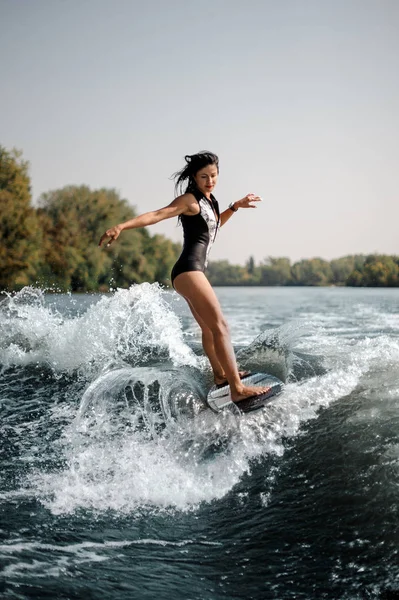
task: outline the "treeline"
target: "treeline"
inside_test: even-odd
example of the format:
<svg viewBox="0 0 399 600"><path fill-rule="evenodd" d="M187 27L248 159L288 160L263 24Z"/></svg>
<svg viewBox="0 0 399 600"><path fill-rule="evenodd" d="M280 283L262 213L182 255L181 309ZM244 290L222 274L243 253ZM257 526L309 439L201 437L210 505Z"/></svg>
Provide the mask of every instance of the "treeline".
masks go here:
<svg viewBox="0 0 399 600"><path fill-rule="evenodd" d="M256 267L254 258L250 258L245 266L233 265L226 261L219 261L210 263L207 274L210 281L213 285L236 286L328 286L332 285L341 286L384 287L399 287L399 256L379 255L367 255L353 255L329 261L320 258L306 259L291 264L289 258L279 258L269 257Z"/></svg>
<svg viewBox="0 0 399 600"><path fill-rule="evenodd" d="M18 151L9 151L0 145L0 290L17 290L27 285L37 285L59 291L108 291L110 287L125 287L146 281L169 285L171 269L182 247L160 235L151 235L147 229L132 230L120 236L117 243L106 249L98 249L98 241L103 232L112 225L132 218L136 214L133 208L112 189L91 190L86 186L69 186L43 194L35 207L32 203L31 186L27 163ZM382 255L355 255L329 261L318 258L291 263L288 258L267 258L257 266L252 256L244 266L233 265L226 261L214 261L209 264L207 275L213 285L268 286L320 286L333 285L395 287L399 286L399 257Z"/></svg>
<svg viewBox="0 0 399 600"><path fill-rule="evenodd" d="M117 243L106 249L97 248L99 239L106 229L117 223L130 219L136 215L134 209L112 189L91 190L86 186L69 186L42 194L36 206L32 205L31 184L28 172L29 165L18 151L8 151L0 145L0 290L17 290L27 285L38 285L60 291L108 291L110 287L124 287L145 281L158 282L167 286L172 267L181 249L180 245L172 242L161 235L152 235L145 229L131 230L128 235L121 235Z"/></svg>

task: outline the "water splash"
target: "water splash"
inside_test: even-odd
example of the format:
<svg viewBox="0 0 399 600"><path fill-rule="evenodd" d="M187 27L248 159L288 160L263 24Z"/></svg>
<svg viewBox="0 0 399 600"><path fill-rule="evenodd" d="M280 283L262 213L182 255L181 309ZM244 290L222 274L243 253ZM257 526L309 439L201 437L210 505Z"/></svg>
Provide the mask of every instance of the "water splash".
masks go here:
<svg viewBox="0 0 399 600"><path fill-rule="evenodd" d="M104 372L87 388L82 398L77 418L77 429L85 432L96 429L107 434L113 429L129 427L132 432L138 430L147 432L149 438L153 438L166 427L169 422L183 416L193 417L205 408L206 390L201 372L192 369L171 369L151 366L153 367L127 367Z"/></svg>
<svg viewBox="0 0 399 600"><path fill-rule="evenodd" d="M199 360L184 341L179 319L165 300L163 291L158 284L132 285L128 290L119 289L113 296L104 296L82 315L70 318L63 317L54 307L46 306L44 291L28 287L16 294L7 296L0 305L0 362L4 368L16 365L27 365L36 363L48 365L56 372L72 373L77 371L86 377L103 369L105 365L125 362L132 365L168 360L175 366L186 365L196 366Z"/></svg>

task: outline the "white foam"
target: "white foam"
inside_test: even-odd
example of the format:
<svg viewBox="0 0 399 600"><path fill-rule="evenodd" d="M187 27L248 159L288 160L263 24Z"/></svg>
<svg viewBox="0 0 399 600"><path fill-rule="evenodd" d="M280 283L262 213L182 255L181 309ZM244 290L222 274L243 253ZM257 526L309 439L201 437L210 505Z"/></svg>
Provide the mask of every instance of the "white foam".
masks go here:
<svg viewBox="0 0 399 600"><path fill-rule="evenodd" d="M43 291L31 289L9 297L0 314L0 329L3 340L0 352L0 363L5 366L44 363L50 365L55 371L72 372L79 369L87 373L91 364L97 369L113 361L143 362L151 357L164 356L176 365L197 365L197 360L193 352L184 342L179 319L164 299L164 293L158 284L132 285L128 290L120 289L112 296L104 296L81 316L64 318L52 308L45 306Z"/></svg>
<svg viewBox="0 0 399 600"><path fill-rule="evenodd" d="M96 432L94 427L85 435L80 435L71 427L65 434L65 469L55 473L36 472L31 482L41 500L54 514L69 513L82 508L97 511L113 510L119 513L133 513L143 508L158 511L180 510L185 511L195 509L200 503L213 501L223 497L237 485L244 474L251 471L253 461L268 455L282 455L284 451L283 438L296 436L305 421L316 418L319 409L350 393L358 383L359 371L356 366L348 371L343 370L310 379L300 384L287 384L285 391L270 408L241 418L229 413L218 415L205 411L190 419L183 418L171 423L159 434L150 438L143 431L118 428L118 435L110 428L104 428L104 421Z"/></svg>

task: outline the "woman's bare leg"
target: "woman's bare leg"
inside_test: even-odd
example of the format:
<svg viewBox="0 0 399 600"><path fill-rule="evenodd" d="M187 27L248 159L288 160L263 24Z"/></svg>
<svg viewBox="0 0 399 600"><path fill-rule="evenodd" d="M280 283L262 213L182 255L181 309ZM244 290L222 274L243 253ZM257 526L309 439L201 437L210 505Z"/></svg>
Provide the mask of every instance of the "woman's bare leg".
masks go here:
<svg viewBox="0 0 399 600"><path fill-rule="evenodd" d="M190 301L186 299L189 305L189 307L194 317L201 329L202 335L202 345L205 353L209 360L213 371L214 381L216 385L226 384L227 380L225 372L218 359L215 348L213 333L201 318L190 303ZM239 371L240 379L249 372L246 371Z"/></svg>
<svg viewBox="0 0 399 600"><path fill-rule="evenodd" d="M197 313L187 298L186 299L189 305L191 311L194 317L201 329L202 335L202 345L205 353L209 360L214 376L214 380L216 384L221 383L226 380L226 375L223 368L218 360L214 344L213 333Z"/></svg>
<svg viewBox="0 0 399 600"><path fill-rule="evenodd" d="M221 310L220 305L215 293L205 275L199 271L192 271L179 274L174 281L174 289L185 298L193 310L193 314L199 317L199 324L203 323L211 332L213 337L214 355L224 372L230 387L232 399L237 401L266 392L271 388L256 386L245 386L241 381L237 366L233 347L231 343L228 327Z"/></svg>

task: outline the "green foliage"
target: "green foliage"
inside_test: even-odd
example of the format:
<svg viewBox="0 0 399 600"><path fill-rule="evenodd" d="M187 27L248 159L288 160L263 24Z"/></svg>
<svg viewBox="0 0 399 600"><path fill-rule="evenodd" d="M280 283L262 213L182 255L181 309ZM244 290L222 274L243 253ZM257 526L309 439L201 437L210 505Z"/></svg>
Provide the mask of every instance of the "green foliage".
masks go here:
<svg viewBox="0 0 399 600"><path fill-rule="evenodd" d="M45 235L45 262L44 279L61 289L70 289L74 291L93 291L99 289L107 290L110 280L114 287L122 287L149 280L166 284L172 266L178 254L178 246L160 236L150 236L146 229L136 229L122 232L117 242L108 248L98 248L98 242L102 234L111 225L129 220L135 216L133 208L113 190L103 189L92 191L86 186L69 186L62 189L46 193L39 200L39 213Z"/></svg>
<svg viewBox="0 0 399 600"><path fill-rule="evenodd" d="M223 286L242 285L248 285L245 281L245 268L240 266L232 265L226 260L212 262L208 265L207 276L211 284Z"/></svg>
<svg viewBox="0 0 399 600"><path fill-rule="evenodd" d="M150 238L148 237L144 245L144 252L147 263L147 280L156 281L164 285L168 285L170 282L170 274L173 266L181 252L181 244L175 243L172 242L163 236L157 234Z"/></svg>
<svg viewBox="0 0 399 600"><path fill-rule="evenodd" d="M35 212L31 205L30 179L28 173L28 163L21 158L21 153L15 150L8 151L0 145L0 288L9 290L18 289L28 284L35 279L40 261L40 250L41 232Z"/></svg>
<svg viewBox="0 0 399 600"><path fill-rule="evenodd" d="M354 269L348 278L347 285L354 286L377 287L399 287L399 256L377 255L368 255L361 268Z"/></svg>
<svg viewBox="0 0 399 600"><path fill-rule="evenodd" d="M213 285L249 285L282 286L292 285L301 286L324 286L332 285L345 286L392 287L399 287L399 257L383 255L354 255L340 258L329 262L319 258L301 260L291 265L288 258L280 258L268 257L257 267L253 260L249 259L244 267L232 265L226 261L211 262L208 268L208 277Z"/></svg>
<svg viewBox="0 0 399 600"><path fill-rule="evenodd" d="M122 239L118 249L114 247L108 252L102 252L96 246L101 235L107 227L114 223L131 218L134 214L125 201L120 200L116 192L112 190L103 190L92 191L86 186L70 186L57 190L51 191L39 197L39 213L44 233L44 246L45 268L43 272L43 282L61 289L71 289L75 291L97 290L99 279L107 273L109 281L112 266L117 252L123 254L126 241Z"/></svg>
<svg viewBox="0 0 399 600"><path fill-rule="evenodd" d="M260 277L260 281L262 285L280 286L292 284L291 264L289 259L285 257L281 258L268 257L268 258L264 260L263 264L260 269L261 273Z"/></svg>
<svg viewBox="0 0 399 600"><path fill-rule="evenodd" d="M313 258L315 259L302 260L294 264L291 269L292 277L292 282L294 285L309 286L324 286L330 284L332 281L332 270L328 262L320 258Z"/></svg>
<svg viewBox="0 0 399 600"><path fill-rule="evenodd" d="M108 290L111 281L113 287L124 287L145 281L155 281L167 285L170 278L170 271L180 252L180 246L159 235L151 236L146 229L130 230L122 233L117 242L108 248L98 248L98 241L106 229L135 216L135 212L125 199L121 199L115 190L103 189L91 191L88 186L69 186L43 194L39 199L37 210L32 206L27 162L21 159L21 153L15 151L9 152L0 146L0 289L15 290L27 285L37 283L60 290L83 291Z"/></svg>
<svg viewBox="0 0 399 600"><path fill-rule="evenodd" d="M248 275L253 276L255 272L255 261L253 256L250 256L246 264L246 268Z"/></svg>

